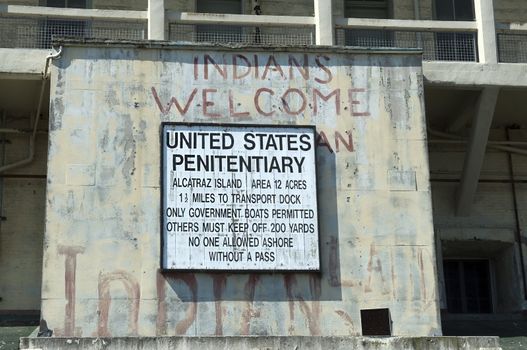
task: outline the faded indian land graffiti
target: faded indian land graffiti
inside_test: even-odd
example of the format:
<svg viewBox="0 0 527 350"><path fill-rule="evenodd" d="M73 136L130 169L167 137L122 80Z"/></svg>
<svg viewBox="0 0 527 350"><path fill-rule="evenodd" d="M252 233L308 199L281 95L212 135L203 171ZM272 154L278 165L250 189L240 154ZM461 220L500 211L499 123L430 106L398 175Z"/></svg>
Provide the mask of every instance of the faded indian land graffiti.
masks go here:
<svg viewBox="0 0 527 350"><path fill-rule="evenodd" d="M55 336L256 335L359 335L361 331L360 309L389 308L393 335L440 335L431 202L428 177L421 63L419 56L412 53L368 53L278 49L271 51L194 48L67 47L51 71L51 104L62 108L52 108L52 120L62 120L49 134L49 148L42 316ZM169 186L161 184L161 123L196 123L240 125L307 126L314 128L313 137L316 187L310 190L317 203L319 271L234 271L227 266L215 272L199 270L162 270L161 195ZM245 218L245 209L271 209L260 203L234 203L244 221L268 225L278 222L270 210L267 218ZM185 187L190 192L203 192L189 208L205 214L215 189ZM204 178L192 170L192 177L171 182L171 186L191 186ZM283 174L269 166L271 180L284 180ZM174 221L190 213L173 206ZM288 160L282 169L308 169ZM266 195L263 188L232 188ZM242 224L239 231L228 238L248 236ZM288 230L284 236L300 239L302 235ZM296 209L293 202L282 209ZM217 244L213 237L207 243Z"/></svg>

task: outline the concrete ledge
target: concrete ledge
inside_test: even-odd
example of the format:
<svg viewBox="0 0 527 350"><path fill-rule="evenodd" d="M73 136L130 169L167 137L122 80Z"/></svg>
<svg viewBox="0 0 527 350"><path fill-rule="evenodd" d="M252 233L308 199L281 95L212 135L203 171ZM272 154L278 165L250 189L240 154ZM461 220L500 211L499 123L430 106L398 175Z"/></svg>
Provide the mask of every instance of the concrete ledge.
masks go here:
<svg viewBox="0 0 527 350"><path fill-rule="evenodd" d="M17 79L40 80L44 69L46 56L50 53L50 50L42 49L0 48L0 57L3 57L0 61L0 79Z"/></svg>
<svg viewBox="0 0 527 350"><path fill-rule="evenodd" d="M131 350L135 349L148 350L209 349L220 350L250 349L255 350L286 349L319 350L323 349L340 350L348 349L365 350L374 349L378 350L385 349L426 350L455 350L459 349L468 350L482 349L489 350L500 350L499 337L381 337L377 338L369 337L313 337L287 336L265 337L249 336L243 337L237 336L235 337L127 337L105 338L21 338L20 349L88 350Z"/></svg>
<svg viewBox="0 0 527 350"><path fill-rule="evenodd" d="M443 62L434 61L430 62L423 62L423 71L426 83L431 85L446 86L457 86L474 87L479 89L483 86L517 87L522 88L527 87L527 64L517 63L484 64L472 62Z"/></svg>

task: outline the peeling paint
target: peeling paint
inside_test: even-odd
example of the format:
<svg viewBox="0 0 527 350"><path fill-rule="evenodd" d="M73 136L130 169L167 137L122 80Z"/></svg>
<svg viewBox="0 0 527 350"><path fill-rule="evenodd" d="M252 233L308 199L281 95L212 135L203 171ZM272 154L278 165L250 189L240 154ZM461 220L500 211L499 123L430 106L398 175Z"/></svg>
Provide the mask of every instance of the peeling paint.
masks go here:
<svg viewBox="0 0 527 350"><path fill-rule="evenodd" d="M434 245L429 187L419 188L428 178L420 56L409 55L401 66L401 54L339 52L277 49L259 50L195 48L81 47L68 46L64 48L59 67L52 68L52 100L44 271L42 313L57 335L129 336L158 335L347 335L359 333L360 308L389 307L396 334L432 335L440 329L434 273ZM316 125L321 269L319 274L210 273L197 271L160 272L160 153L159 128L162 121L225 123L294 124ZM250 69L232 63L233 57L240 63L244 56L252 64Z"/></svg>

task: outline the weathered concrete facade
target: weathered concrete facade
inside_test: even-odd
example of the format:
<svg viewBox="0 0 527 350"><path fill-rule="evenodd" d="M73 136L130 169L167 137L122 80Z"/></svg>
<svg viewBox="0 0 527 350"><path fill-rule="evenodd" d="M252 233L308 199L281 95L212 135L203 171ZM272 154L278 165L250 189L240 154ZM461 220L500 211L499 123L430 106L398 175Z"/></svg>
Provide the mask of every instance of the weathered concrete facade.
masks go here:
<svg viewBox="0 0 527 350"><path fill-rule="evenodd" d="M21 338L20 349L50 349L57 350L68 349L97 350L101 349L114 350L142 349L146 350L213 349L286 349L297 348L310 350L321 349L343 350L348 349L366 350L370 349L387 350L424 350L428 349L439 350L477 350L481 349L490 350L501 350L497 337L417 337L411 338L397 337L379 338L357 337L303 337L299 336L293 337L270 337L262 336L260 337L160 337L144 338L140 337L132 338L84 338L80 339L60 338Z"/></svg>
<svg viewBox="0 0 527 350"><path fill-rule="evenodd" d="M424 114L422 70L419 55L413 53L294 50L261 51L255 48L231 49L192 47L141 48L137 46L88 47L67 45L52 71L46 222L42 300L42 317L57 336L196 335L360 335L360 309L390 308L393 335L440 335L434 241ZM318 133L317 166L321 262L321 273L306 274L159 272L160 236L160 203L159 126L162 121L315 125ZM249 65L233 65L232 58L242 54L251 63L250 74L241 77Z"/></svg>

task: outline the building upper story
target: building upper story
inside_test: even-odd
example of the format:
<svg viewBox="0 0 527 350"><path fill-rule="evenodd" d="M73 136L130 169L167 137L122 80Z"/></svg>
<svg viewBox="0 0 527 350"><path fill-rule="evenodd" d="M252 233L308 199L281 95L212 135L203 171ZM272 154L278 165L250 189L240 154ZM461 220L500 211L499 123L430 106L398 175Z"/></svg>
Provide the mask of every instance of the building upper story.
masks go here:
<svg viewBox="0 0 527 350"><path fill-rule="evenodd" d="M250 45L340 45L373 48L419 48L423 50L424 72L427 83L444 85L525 87L527 79L519 79L527 70L527 2L520 0L292 0L137 0L132 1L72 0L3 0L0 4L0 53L4 58L0 64L0 72L4 77L14 73L17 78L22 74L30 78L39 74L54 37L92 38L122 40L150 39L189 42L239 43Z"/></svg>

